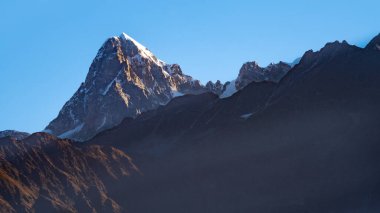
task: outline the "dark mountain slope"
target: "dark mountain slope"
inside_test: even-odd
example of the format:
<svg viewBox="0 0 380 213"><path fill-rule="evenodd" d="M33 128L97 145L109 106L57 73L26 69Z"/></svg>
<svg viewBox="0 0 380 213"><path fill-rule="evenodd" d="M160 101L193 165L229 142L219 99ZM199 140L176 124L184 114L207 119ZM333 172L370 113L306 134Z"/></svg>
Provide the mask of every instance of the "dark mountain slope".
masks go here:
<svg viewBox="0 0 380 213"><path fill-rule="evenodd" d="M333 42L317 52L309 51L279 84L264 82L250 84L230 98L219 100L209 94L197 96L187 96L175 99L167 106L143 115L133 120L127 120L120 126L96 136L90 143L109 143L129 153L145 176L123 183L118 187L129 192L123 195L123 201L131 212L150 212L154 211L167 212L376 212L380 210L380 169L378 165L380 148L380 111L380 53L351 46L346 43Z"/></svg>

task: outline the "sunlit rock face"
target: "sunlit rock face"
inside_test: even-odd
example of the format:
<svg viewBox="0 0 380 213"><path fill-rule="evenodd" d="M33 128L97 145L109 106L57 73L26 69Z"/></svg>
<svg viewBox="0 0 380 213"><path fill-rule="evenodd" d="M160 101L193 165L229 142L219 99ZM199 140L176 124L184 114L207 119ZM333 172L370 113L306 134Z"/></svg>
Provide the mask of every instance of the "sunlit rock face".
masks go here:
<svg viewBox="0 0 380 213"><path fill-rule="evenodd" d="M117 201L117 197L110 197L110 189L114 182L128 179L133 175L139 175L140 171L132 162L131 158L122 151L112 147L87 144L83 146L66 139L61 139L46 133L35 133L22 140L18 140L8 137L0 139L0 212L116 212L125 212Z"/></svg>
<svg viewBox="0 0 380 213"><path fill-rule="evenodd" d="M186 94L198 94L208 91L205 87L201 85L199 81L182 73L180 66L176 64L168 64L158 59L145 47L124 33L119 36L110 38L103 44L91 65L85 81L67 103L63 107L56 118L46 127L45 132L49 132L62 138L70 138L78 140L85 140L90 138L99 132L119 124L125 117L135 117L141 113L158 107L166 104L174 97Z"/></svg>

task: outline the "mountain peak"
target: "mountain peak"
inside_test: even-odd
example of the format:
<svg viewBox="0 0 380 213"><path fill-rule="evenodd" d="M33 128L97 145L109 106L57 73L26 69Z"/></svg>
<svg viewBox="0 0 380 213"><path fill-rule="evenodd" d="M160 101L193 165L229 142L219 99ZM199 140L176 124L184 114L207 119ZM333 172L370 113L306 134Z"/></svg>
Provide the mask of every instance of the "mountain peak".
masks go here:
<svg viewBox="0 0 380 213"><path fill-rule="evenodd" d="M119 37L122 38L122 37L126 39L131 40L136 42L137 41L130 36L124 32L122 32Z"/></svg>
<svg viewBox="0 0 380 213"><path fill-rule="evenodd" d="M84 82L73 96L63 107L56 118L46 127L45 131L63 138L69 138L79 140L89 139L99 132L105 129L110 128L118 124L126 117L135 117L143 112L151 110L166 104L174 97L186 94L200 94L208 91L205 87L191 77L183 74L179 65L173 64L167 64L160 60L149 50L126 33L123 33L119 36L115 36L107 39L98 52L90 67L89 71Z"/></svg>
<svg viewBox="0 0 380 213"><path fill-rule="evenodd" d="M149 51L146 47L137 41L127 34L123 32L124 33L120 34L121 35L115 38L126 40L124 41L129 41L136 45L136 47L137 47L142 50L146 50Z"/></svg>
<svg viewBox="0 0 380 213"><path fill-rule="evenodd" d="M115 37L113 38L120 39L125 42L131 43L137 48L138 52L142 57L152 60L160 66L164 66L166 63L161 60L157 59L157 58L150 50L140 43L127 34L123 32L119 37Z"/></svg>

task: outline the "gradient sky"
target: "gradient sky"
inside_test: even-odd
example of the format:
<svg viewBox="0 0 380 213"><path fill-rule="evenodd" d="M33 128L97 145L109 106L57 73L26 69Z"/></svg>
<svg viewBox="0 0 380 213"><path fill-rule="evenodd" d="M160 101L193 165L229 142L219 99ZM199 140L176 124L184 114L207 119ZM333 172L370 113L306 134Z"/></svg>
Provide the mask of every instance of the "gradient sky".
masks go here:
<svg viewBox="0 0 380 213"><path fill-rule="evenodd" d="M269 1L221 0L217 1L195 0L188 1L170 0L150 1L144 0L93 0L89 1L75 0L1 0L0 7L0 130L9 129L31 132L42 130L58 113L60 109L84 80L91 62L100 47L106 38L125 32L150 49L158 58L169 63L179 63L185 73L199 79L204 83L208 80L218 80L227 81L235 78L242 64L247 61L256 61L264 67L270 62L291 61L310 49L319 50L326 42L345 39L352 44L363 46L373 37L380 32L380 4L379 0L343 1L322 0L316 1Z"/></svg>

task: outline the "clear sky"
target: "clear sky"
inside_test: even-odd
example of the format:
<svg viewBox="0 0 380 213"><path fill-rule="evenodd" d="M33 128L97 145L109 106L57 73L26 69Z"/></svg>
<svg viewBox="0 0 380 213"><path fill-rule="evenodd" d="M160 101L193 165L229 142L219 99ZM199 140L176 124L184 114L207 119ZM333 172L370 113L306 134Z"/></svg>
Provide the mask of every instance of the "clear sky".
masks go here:
<svg viewBox="0 0 380 213"><path fill-rule="evenodd" d="M182 1L178 0L93 0L89 1L79 0L0 0L0 130L9 129L31 132L42 130L58 113L60 109L84 80L91 62L100 47L106 38L125 32L147 47L159 58L169 63L179 63L185 73L199 79L204 83L208 80L218 80L227 81L235 78L242 64L247 61L256 61L264 67L270 62L291 61L300 56L308 49L319 50L326 42L344 39L353 44L363 46L373 37L380 32L380 1L376 0L345 1L335 0L292 1L218 0L213 1L201 0Z"/></svg>

